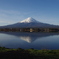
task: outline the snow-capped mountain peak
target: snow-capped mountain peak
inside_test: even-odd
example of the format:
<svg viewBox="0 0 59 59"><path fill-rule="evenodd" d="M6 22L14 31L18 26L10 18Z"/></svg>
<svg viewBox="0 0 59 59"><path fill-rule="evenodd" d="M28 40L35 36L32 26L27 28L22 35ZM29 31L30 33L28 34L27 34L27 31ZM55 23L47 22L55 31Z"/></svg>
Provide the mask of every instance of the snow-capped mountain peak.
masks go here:
<svg viewBox="0 0 59 59"><path fill-rule="evenodd" d="M28 18L22 21L19 22L22 23L28 23L35 22L39 22L37 21L31 17Z"/></svg>
<svg viewBox="0 0 59 59"><path fill-rule="evenodd" d="M17 23L5 26L1 26L0 28L59 28L59 26L48 24L37 21L31 17L30 17L26 19Z"/></svg>

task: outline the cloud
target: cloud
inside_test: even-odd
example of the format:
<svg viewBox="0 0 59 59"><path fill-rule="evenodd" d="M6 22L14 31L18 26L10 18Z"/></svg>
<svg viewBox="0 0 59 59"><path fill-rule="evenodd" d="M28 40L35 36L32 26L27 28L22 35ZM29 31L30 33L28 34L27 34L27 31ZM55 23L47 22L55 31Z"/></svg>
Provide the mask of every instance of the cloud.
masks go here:
<svg viewBox="0 0 59 59"><path fill-rule="evenodd" d="M7 24L5 25L10 24L16 23L30 16L31 18L30 14L31 16L32 12L18 11L12 10L1 10L0 8L0 25L3 24Z"/></svg>
<svg viewBox="0 0 59 59"><path fill-rule="evenodd" d="M8 10L0 10L0 26L2 22L3 23L8 24L19 22L17 21L20 21L20 18L21 20L26 13L20 12L20 11Z"/></svg>
<svg viewBox="0 0 59 59"><path fill-rule="evenodd" d="M12 22L4 21L1 20L0 23L8 23L8 24Z"/></svg>
<svg viewBox="0 0 59 59"><path fill-rule="evenodd" d="M11 14L11 15L14 14L15 15L16 14L20 14L20 12L19 11L9 10L0 10L0 13Z"/></svg>

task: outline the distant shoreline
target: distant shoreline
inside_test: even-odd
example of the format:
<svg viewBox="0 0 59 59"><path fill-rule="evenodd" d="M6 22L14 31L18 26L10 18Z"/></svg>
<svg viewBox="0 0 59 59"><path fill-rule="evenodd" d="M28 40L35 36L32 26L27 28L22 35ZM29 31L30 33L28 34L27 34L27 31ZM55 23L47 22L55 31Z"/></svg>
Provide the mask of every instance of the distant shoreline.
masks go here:
<svg viewBox="0 0 59 59"><path fill-rule="evenodd" d="M7 31L18 32L16 31L21 32L59 32L59 28L0 28L0 32L1 31L9 32Z"/></svg>

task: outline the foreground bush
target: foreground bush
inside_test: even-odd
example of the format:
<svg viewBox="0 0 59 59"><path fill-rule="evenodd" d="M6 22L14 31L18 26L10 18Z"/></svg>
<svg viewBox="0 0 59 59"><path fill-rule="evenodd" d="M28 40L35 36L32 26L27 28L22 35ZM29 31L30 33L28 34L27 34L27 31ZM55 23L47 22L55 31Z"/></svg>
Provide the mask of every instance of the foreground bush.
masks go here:
<svg viewBox="0 0 59 59"><path fill-rule="evenodd" d="M20 49L22 48L14 49L9 49L4 47L0 47L0 59L59 59L59 50L49 50L45 49L41 50L29 49Z"/></svg>

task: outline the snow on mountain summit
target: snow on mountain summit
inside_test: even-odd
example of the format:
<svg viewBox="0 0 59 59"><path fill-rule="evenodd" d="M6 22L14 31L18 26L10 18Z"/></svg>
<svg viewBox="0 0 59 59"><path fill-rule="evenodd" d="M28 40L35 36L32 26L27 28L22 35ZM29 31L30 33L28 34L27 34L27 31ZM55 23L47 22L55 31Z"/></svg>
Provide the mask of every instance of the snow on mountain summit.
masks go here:
<svg viewBox="0 0 59 59"><path fill-rule="evenodd" d="M39 22L37 21L31 17L28 18L22 21L19 22L22 23L28 23L35 22Z"/></svg>
<svg viewBox="0 0 59 59"><path fill-rule="evenodd" d="M59 26L49 24L45 23L44 23L37 21L31 17L30 17L26 19L17 23L5 26L1 26L0 28L59 28Z"/></svg>

